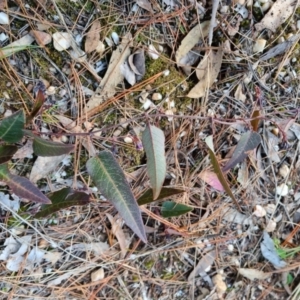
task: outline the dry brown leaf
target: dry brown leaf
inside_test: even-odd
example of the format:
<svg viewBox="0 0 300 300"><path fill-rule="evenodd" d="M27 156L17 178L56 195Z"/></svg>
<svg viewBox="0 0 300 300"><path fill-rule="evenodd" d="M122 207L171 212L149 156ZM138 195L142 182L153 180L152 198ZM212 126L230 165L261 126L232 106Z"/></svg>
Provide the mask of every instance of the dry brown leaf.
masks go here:
<svg viewBox="0 0 300 300"><path fill-rule="evenodd" d="M246 96L243 92L242 82L241 84L240 82L236 90L234 95L235 99L239 100L243 102L245 102L246 98Z"/></svg>
<svg viewBox="0 0 300 300"><path fill-rule="evenodd" d="M66 156L67 155L60 155L62 156L47 157L43 157L39 156L34 163L29 178L31 182L35 183L40 179L47 176L50 172L54 171L56 168L62 161Z"/></svg>
<svg viewBox="0 0 300 300"><path fill-rule="evenodd" d="M299 1L291 0L277 0L273 5L266 15L264 17L259 23L255 25L255 27L258 33L262 30L268 29L272 31L273 32L275 32L279 26L285 22L292 14L295 9L295 3L296 5L297 3L299 7Z"/></svg>
<svg viewBox="0 0 300 300"><path fill-rule="evenodd" d="M206 21L202 23L195 26L187 35L182 41L176 53L176 64L180 64L181 59L202 39L208 35L209 31L210 21Z"/></svg>
<svg viewBox="0 0 300 300"><path fill-rule="evenodd" d="M95 20L92 25L89 31L86 36L85 47L85 52L88 53L92 52L93 51L97 48L99 42L100 36L101 25L99 20Z"/></svg>
<svg viewBox="0 0 300 300"><path fill-rule="evenodd" d="M213 282L216 288L219 299L222 299L223 295L226 291L227 290L227 286L223 279L221 274L216 274L212 279Z"/></svg>
<svg viewBox="0 0 300 300"><path fill-rule="evenodd" d="M187 96L191 98L198 98L203 97L206 93L206 92L212 85L217 77L221 67L223 54L223 50L221 47L217 52L209 51L205 56L198 66L197 69L199 69L198 76L199 81L191 90L188 94Z"/></svg>
<svg viewBox="0 0 300 300"><path fill-rule="evenodd" d="M123 230L120 223L122 222L120 219L116 220L113 216L107 213L106 214L106 215L110 222L112 226L112 232L116 237L119 243L121 250L121 258L123 258L126 256L128 249L129 244L130 242L126 238Z"/></svg>
<svg viewBox="0 0 300 300"><path fill-rule="evenodd" d="M153 13L153 10L151 4L148 0L136 0L137 5L146 10L146 11L150 11L148 12Z"/></svg>
<svg viewBox="0 0 300 300"><path fill-rule="evenodd" d="M269 273L265 273L262 271L254 269L242 268L238 268L238 272L243 276L251 280L256 280L254 279L263 280L268 278L272 275Z"/></svg>
<svg viewBox="0 0 300 300"><path fill-rule="evenodd" d="M205 275L207 270L212 265L216 258L216 252L217 251L213 250L202 257L195 268L194 269L190 274L188 278L189 283L190 282L193 281L196 276L200 274L201 276L204 272Z"/></svg>
<svg viewBox="0 0 300 300"><path fill-rule="evenodd" d="M113 53L111 57L107 72L102 80L95 93L92 97L88 102L86 106L86 113L92 110L98 106L106 100L114 96L116 92L115 88L125 77L121 74L120 67L128 57L130 54L130 46L132 43L132 37L130 33L127 33L123 38L121 43Z"/></svg>

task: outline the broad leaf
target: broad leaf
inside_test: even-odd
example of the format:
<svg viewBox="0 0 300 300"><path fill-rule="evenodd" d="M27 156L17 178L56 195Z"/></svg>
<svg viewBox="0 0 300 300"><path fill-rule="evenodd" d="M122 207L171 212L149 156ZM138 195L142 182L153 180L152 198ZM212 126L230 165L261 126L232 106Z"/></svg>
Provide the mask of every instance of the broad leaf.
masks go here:
<svg viewBox="0 0 300 300"><path fill-rule="evenodd" d="M34 217L37 218L44 218L49 215L53 213L72 206L80 206L88 204L90 201L90 196L87 194L83 192L77 191L75 191L70 188L63 188L63 189L47 195L50 200L51 200L52 204L48 205L43 205L41 209Z"/></svg>
<svg viewBox="0 0 300 300"><path fill-rule="evenodd" d="M165 143L165 139L163 131L156 127L148 124L142 135L142 140L143 146L145 150L147 158L147 170L153 192L153 200L157 199L159 195L165 179L166 173Z"/></svg>
<svg viewBox="0 0 300 300"><path fill-rule="evenodd" d="M23 129L25 122L25 116L23 110L21 110L16 113L2 120L2 121L0 125L0 139L2 139L7 142L11 143L15 143L22 139L23 135Z"/></svg>
<svg viewBox="0 0 300 300"><path fill-rule="evenodd" d="M230 188L223 174L217 159L213 151L208 146L208 149L210 157L213 167L214 170L217 175L218 178L223 186L225 190L235 203L239 210L240 212L241 210L241 209Z"/></svg>
<svg viewBox="0 0 300 300"><path fill-rule="evenodd" d="M153 194L153 190L152 189L148 189L138 200L137 199L138 205L142 205L146 204L163 199L167 197L171 197L175 195L180 194L185 192L185 190L172 188L163 187L160 192L159 196L154 200Z"/></svg>
<svg viewBox="0 0 300 300"><path fill-rule="evenodd" d="M163 217L173 217L185 214L192 210L193 208L188 206L171 201L167 201L163 203L161 211Z"/></svg>
<svg viewBox="0 0 300 300"><path fill-rule="evenodd" d="M8 168L8 164L7 163L5 164L1 164L0 167L0 180L3 181L8 181L9 179L10 173Z"/></svg>
<svg viewBox="0 0 300 300"><path fill-rule="evenodd" d="M37 136L34 136L33 145L33 150L36 155L41 156L58 156L62 155L67 154L73 150L74 149L74 145L69 144L65 144L51 141L45 140Z"/></svg>
<svg viewBox="0 0 300 300"><path fill-rule="evenodd" d="M90 158L86 164L87 170L92 179L101 192L116 208L126 223L139 237L142 241L143 240L146 244L147 240L140 210L124 174L111 152L103 151L96 157Z"/></svg>
<svg viewBox="0 0 300 300"><path fill-rule="evenodd" d="M219 191L224 191L224 188L219 179L216 173L213 172L208 170L203 170L199 175L199 176L203 181L211 186L215 189Z"/></svg>
<svg viewBox="0 0 300 300"><path fill-rule="evenodd" d="M226 164L221 171L225 172L237 165L237 164L241 162L248 156L247 152L254 149L260 144L261 140L259 133L249 131L242 135L242 136L239 141L231 158Z"/></svg>
<svg viewBox="0 0 300 300"><path fill-rule="evenodd" d="M3 145L1 146L0 147L0 164L2 164L10 160L17 151L18 149L18 147L13 145Z"/></svg>
<svg viewBox="0 0 300 300"><path fill-rule="evenodd" d="M44 204L51 204L51 201L33 184L26 178L15 175L10 174L7 183L8 185L16 195L22 198L24 198L31 201Z"/></svg>

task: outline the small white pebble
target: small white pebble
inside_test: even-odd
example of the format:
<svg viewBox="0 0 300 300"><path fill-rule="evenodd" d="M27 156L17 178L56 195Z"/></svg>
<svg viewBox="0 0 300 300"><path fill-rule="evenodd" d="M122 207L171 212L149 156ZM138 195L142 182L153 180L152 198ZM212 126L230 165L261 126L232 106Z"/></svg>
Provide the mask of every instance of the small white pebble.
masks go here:
<svg viewBox="0 0 300 300"><path fill-rule="evenodd" d="M279 170L279 173L284 179L287 175L288 177L288 175L290 171L289 167L285 164L283 164Z"/></svg>
<svg viewBox="0 0 300 300"><path fill-rule="evenodd" d="M289 189L287 185L283 183L282 184L276 187L276 195L279 196L284 196L288 195Z"/></svg>
<svg viewBox="0 0 300 300"><path fill-rule="evenodd" d="M266 45L266 42L268 42L264 39L260 39L256 40L256 41L253 47L253 51L254 53L258 53L263 51Z"/></svg>
<svg viewBox="0 0 300 300"><path fill-rule="evenodd" d="M8 35L4 34L6 33L1 33L0 36L0 42L2 42L8 39Z"/></svg>
<svg viewBox="0 0 300 300"><path fill-rule="evenodd" d="M143 105L142 107L144 110L148 110L153 104L153 103L150 99L146 99L146 100Z"/></svg>
<svg viewBox="0 0 300 300"><path fill-rule="evenodd" d="M92 271L91 277L91 281L94 282L100 280L102 280L103 279L105 275L104 273L104 269L102 268L101 268L97 270L93 272Z"/></svg>
<svg viewBox="0 0 300 300"><path fill-rule="evenodd" d="M296 24L298 31L300 28L300 20L297 20L297 26Z"/></svg>
<svg viewBox="0 0 300 300"><path fill-rule="evenodd" d="M115 44L116 45L118 45L120 41L119 38L118 34L116 32L112 32L111 37L113 41Z"/></svg>
<svg viewBox="0 0 300 300"><path fill-rule="evenodd" d="M7 14L3 12L0 12L0 24L4 25L9 24L9 18Z"/></svg>
<svg viewBox="0 0 300 300"><path fill-rule="evenodd" d="M116 137L119 136L121 134L121 130L119 129L118 129L112 134Z"/></svg>
<svg viewBox="0 0 300 300"><path fill-rule="evenodd" d="M169 77L170 71L169 70L165 70L163 73L163 76L167 77L168 75Z"/></svg>
<svg viewBox="0 0 300 300"><path fill-rule="evenodd" d="M133 142L132 138L128 136L124 138L124 142L130 144L134 143Z"/></svg>
<svg viewBox="0 0 300 300"><path fill-rule="evenodd" d="M8 117L12 115L12 111L8 109L9 110L6 110L5 114L4 112L4 117Z"/></svg>
<svg viewBox="0 0 300 300"><path fill-rule="evenodd" d="M62 52L60 51L67 50L71 45L71 39L72 39L71 35L67 32L57 32L52 35L53 41L53 45L56 50Z"/></svg>
<svg viewBox="0 0 300 300"><path fill-rule="evenodd" d="M271 7L273 3L271 2L267 2L265 3L261 6L261 10L264 12L265 12Z"/></svg>
<svg viewBox="0 0 300 300"><path fill-rule="evenodd" d="M10 98L10 97L7 91L4 91L3 94L4 97L9 100Z"/></svg>
<svg viewBox="0 0 300 300"><path fill-rule="evenodd" d="M267 232L273 232L276 228L277 223L275 221L271 220L269 220L265 229Z"/></svg>
<svg viewBox="0 0 300 300"><path fill-rule="evenodd" d="M103 42L102 41L98 41L98 44L95 50L96 50L96 52L100 53L100 54L104 52L105 48L105 46Z"/></svg>
<svg viewBox="0 0 300 300"><path fill-rule="evenodd" d="M228 251L233 252L234 250L234 246L231 244L230 244L227 246L228 250Z"/></svg>
<svg viewBox="0 0 300 300"><path fill-rule="evenodd" d="M56 90L57 89L53 86L51 86L47 89L46 93L47 95L51 95L55 94Z"/></svg>
<svg viewBox="0 0 300 300"><path fill-rule="evenodd" d="M151 58L155 60L159 58L159 54L155 47L153 46L155 45L150 44L148 48L148 56Z"/></svg>
<svg viewBox="0 0 300 300"><path fill-rule="evenodd" d="M161 100L162 100L162 94L158 93L154 93L152 96L152 100L156 101Z"/></svg>
<svg viewBox="0 0 300 300"><path fill-rule="evenodd" d="M262 206L258 205L256 205L253 214L254 215L258 217L264 217L266 215L266 211Z"/></svg>

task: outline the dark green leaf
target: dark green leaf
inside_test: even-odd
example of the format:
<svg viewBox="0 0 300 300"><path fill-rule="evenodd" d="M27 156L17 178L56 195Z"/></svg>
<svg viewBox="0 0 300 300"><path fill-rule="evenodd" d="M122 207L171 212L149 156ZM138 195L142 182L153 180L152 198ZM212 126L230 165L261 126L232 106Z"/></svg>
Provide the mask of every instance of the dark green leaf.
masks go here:
<svg viewBox="0 0 300 300"><path fill-rule="evenodd" d="M80 206L88 204L90 201L90 196L87 194L83 192L77 191L75 191L70 188L63 188L63 189L47 195L50 200L51 200L52 204L48 205L43 205L41 209L35 216L35 218L44 218L49 215L53 213L72 206Z"/></svg>
<svg viewBox="0 0 300 300"><path fill-rule="evenodd" d="M66 144L45 140L37 136L34 136L33 145L33 149L35 154L39 156L58 156L66 154L70 152L74 149L74 145L68 144Z"/></svg>
<svg viewBox="0 0 300 300"><path fill-rule="evenodd" d="M1 146L0 147L0 164L2 164L10 160L17 151L18 149L18 147L13 145L3 145Z"/></svg>
<svg viewBox="0 0 300 300"><path fill-rule="evenodd" d="M5 182L9 180L10 173L9 171L8 164L1 164L0 167L0 179L1 181L5 181Z"/></svg>
<svg viewBox="0 0 300 300"><path fill-rule="evenodd" d="M173 217L185 214L191 211L193 208L188 206L171 201L167 201L163 203L161 211L163 217L167 218L168 217Z"/></svg>
<svg viewBox="0 0 300 300"><path fill-rule="evenodd" d="M111 153L103 150L99 155L88 160L87 165L86 163L87 170L92 179L101 192L116 208L128 226L146 243L147 241L145 230L139 207L132 193L129 185L121 168Z"/></svg>
<svg viewBox="0 0 300 300"><path fill-rule="evenodd" d="M235 149L231 158L222 169L223 172L227 172L227 171L235 166L239 163L241 162L248 156L247 151L253 150L254 149L260 144L261 140L259 133L249 131L244 134L241 137Z"/></svg>
<svg viewBox="0 0 300 300"><path fill-rule="evenodd" d="M240 212L241 210L241 209L230 188L223 174L217 159L214 153L211 149L212 148L208 147L210 157L213 167L214 170L217 175L218 178L224 188L224 189L235 203L239 210Z"/></svg>
<svg viewBox="0 0 300 300"><path fill-rule="evenodd" d="M0 139L2 139L7 142L11 143L15 143L21 140L23 136L23 129L25 122L25 118L23 110L21 110L16 113L2 120L2 121L0 125Z"/></svg>
<svg viewBox="0 0 300 300"><path fill-rule="evenodd" d="M167 197L171 197L175 195L180 194L185 192L185 190L172 188L163 187L158 197L154 200L153 194L153 190L152 189L148 189L137 201L139 205L143 205L146 204L163 199Z"/></svg>
<svg viewBox="0 0 300 300"><path fill-rule="evenodd" d="M33 184L26 178L15 175L10 174L7 183L8 185L17 196L21 197L34 202L46 204L51 204L51 201Z"/></svg>
<svg viewBox="0 0 300 300"><path fill-rule="evenodd" d="M145 150L147 158L147 169L148 175L150 179L151 186L153 190L154 199L156 199L159 195L165 179L166 171L165 145L165 139L163 131L156 127L148 124L142 135L142 140L143 146Z"/></svg>

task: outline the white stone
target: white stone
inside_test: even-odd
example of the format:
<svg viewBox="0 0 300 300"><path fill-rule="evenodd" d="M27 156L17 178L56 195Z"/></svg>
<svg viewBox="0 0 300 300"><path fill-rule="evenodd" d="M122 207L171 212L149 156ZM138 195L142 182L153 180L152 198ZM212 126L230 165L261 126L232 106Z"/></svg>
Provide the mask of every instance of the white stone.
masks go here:
<svg viewBox="0 0 300 300"><path fill-rule="evenodd" d="M288 195L289 189L287 185L283 183L282 184L276 187L276 196L284 196Z"/></svg>
<svg viewBox="0 0 300 300"><path fill-rule="evenodd" d="M101 268L97 270L93 272L92 271L91 277L91 281L94 282L100 280L102 280L103 279L105 275L104 273L104 269L102 268Z"/></svg>
<svg viewBox="0 0 300 300"><path fill-rule="evenodd" d="M266 211L262 206L258 205L256 205L253 214L254 215L258 217L264 217L266 215Z"/></svg>
<svg viewBox="0 0 300 300"><path fill-rule="evenodd" d="M71 45L71 39L72 39L71 35L67 32L57 32L52 35L53 39L53 45L56 50L61 52L62 51L67 50Z"/></svg>
<svg viewBox="0 0 300 300"><path fill-rule="evenodd" d="M263 51L266 45L266 42L268 42L264 39L258 39L255 43L253 47L253 51L254 53L258 53Z"/></svg>
<svg viewBox="0 0 300 300"><path fill-rule="evenodd" d="M0 24L4 25L9 24L9 18L7 14L3 12L0 12Z"/></svg>
<svg viewBox="0 0 300 300"><path fill-rule="evenodd" d="M267 232L273 232L276 228L277 223L275 221L271 220L270 219L265 229Z"/></svg>
<svg viewBox="0 0 300 300"><path fill-rule="evenodd" d="M104 52L105 50L105 46L103 42L101 41L99 41L97 46L95 50L96 50L96 52L100 53L100 54Z"/></svg>
<svg viewBox="0 0 300 300"><path fill-rule="evenodd" d="M159 58L159 54L155 47L153 46L155 45L150 44L148 48L148 53L149 57L155 60Z"/></svg>
<svg viewBox="0 0 300 300"><path fill-rule="evenodd" d="M279 173L284 179L287 175L288 177L288 175L290 171L289 167L285 164L283 164L279 170Z"/></svg>
<svg viewBox="0 0 300 300"><path fill-rule="evenodd" d="M118 34L116 32L112 32L111 37L113 41L116 45L118 45L120 41L119 38Z"/></svg>
<svg viewBox="0 0 300 300"><path fill-rule="evenodd" d="M297 26L296 24L298 30L299 28L300 30L300 20L297 20Z"/></svg>
<svg viewBox="0 0 300 300"><path fill-rule="evenodd" d="M130 144L134 143L133 142L132 138L128 136L124 138L124 142Z"/></svg>
<svg viewBox="0 0 300 300"><path fill-rule="evenodd" d="M170 72L169 70L165 70L163 73L164 78L165 77L169 76Z"/></svg>
<svg viewBox="0 0 300 300"><path fill-rule="evenodd" d="M2 42L8 39L8 35L4 34L6 33L1 33L0 36L0 42Z"/></svg>
<svg viewBox="0 0 300 300"><path fill-rule="evenodd" d="M153 104L153 103L150 99L146 99L142 107L143 107L144 110L148 110Z"/></svg>
<svg viewBox="0 0 300 300"><path fill-rule="evenodd" d="M162 100L162 94L158 93L154 93L152 96L152 100L156 101L161 100Z"/></svg>

